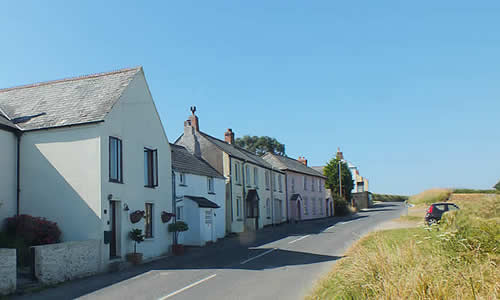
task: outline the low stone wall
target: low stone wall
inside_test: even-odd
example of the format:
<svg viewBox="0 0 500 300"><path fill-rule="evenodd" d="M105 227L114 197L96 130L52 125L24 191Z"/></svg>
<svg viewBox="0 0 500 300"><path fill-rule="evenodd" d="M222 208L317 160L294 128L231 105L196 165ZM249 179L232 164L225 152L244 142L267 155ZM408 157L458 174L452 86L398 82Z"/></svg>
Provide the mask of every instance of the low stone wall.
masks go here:
<svg viewBox="0 0 500 300"><path fill-rule="evenodd" d="M48 284L53 284L65 281L88 276L98 273L101 268L101 240L89 240L87 241L81 241L69 242L47 245L37 246L33 247L35 252L35 276L41 283Z"/></svg>
<svg viewBox="0 0 500 300"><path fill-rule="evenodd" d="M370 193L368 192L361 192L357 193L352 193L352 199L354 200L356 208L359 209L363 209L367 208L371 206L370 199Z"/></svg>
<svg viewBox="0 0 500 300"><path fill-rule="evenodd" d="M16 287L16 278L17 274L16 267L16 249L0 249L0 295L6 295L11 293L15 291Z"/></svg>

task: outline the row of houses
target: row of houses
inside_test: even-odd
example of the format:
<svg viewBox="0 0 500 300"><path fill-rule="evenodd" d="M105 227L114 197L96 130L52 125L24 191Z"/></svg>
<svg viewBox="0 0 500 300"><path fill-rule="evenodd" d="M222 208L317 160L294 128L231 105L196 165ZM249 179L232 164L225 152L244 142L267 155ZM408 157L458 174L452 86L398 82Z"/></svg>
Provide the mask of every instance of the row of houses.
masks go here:
<svg viewBox="0 0 500 300"><path fill-rule="evenodd" d="M61 229L63 241L100 240L103 257L103 264L122 260L134 247L128 236L130 231L136 228L142 229L146 237L140 248L145 257L159 256L168 252L173 242L172 234L167 231L168 218L164 215L175 215L175 219L185 221L190 229L181 235L181 244L201 246L229 234L255 230L279 223L327 217L333 215L333 202L325 193L325 177L319 172L309 167L305 158L294 159L269 153L261 157L235 145L235 134L230 128L220 134L221 139L202 131L195 107L191 107L191 114L184 123L184 131L174 142L170 143L148 87L142 66L110 72L9 88L0 90L0 220L16 215L25 214L43 217L56 222ZM137 211L144 211L144 218L137 222L130 216Z"/></svg>

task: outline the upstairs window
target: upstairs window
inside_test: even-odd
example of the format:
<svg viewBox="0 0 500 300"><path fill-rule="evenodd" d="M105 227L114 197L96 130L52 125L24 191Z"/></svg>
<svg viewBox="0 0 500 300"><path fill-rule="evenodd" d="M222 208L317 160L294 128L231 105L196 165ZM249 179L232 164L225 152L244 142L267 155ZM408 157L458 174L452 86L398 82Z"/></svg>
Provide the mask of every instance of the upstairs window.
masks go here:
<svg viewBox="0 0 500 300"><path fill-rule="evenodd" d="M158 159L157 150L153 150L145 148L144 149L144 185L147 187L157 187L158 185Z"/></svg>
<svg viewBox="0 0 500 300"><path fill-rule="evenodd" d="M291 179L291 192L294 193L295 193L295 177L292 176Z"/></svg>
<svg viewBox="0 0 500 300"><path fill-rule="evenodd" d="M265 181L266 189L269 190L270 188L270 180L269 171L266 170L265 173Z"/></svg>
<svg viewBox="0 0 500 300"><path fill-rule="evenodd" d="M213 177L209 177L207 178L208 192L211 193L215 193L214 184L214 179Z"/></svg>
<svg viewBox="0 0 500 300"><path fill-rule="evenodd" d="M257 186L258 184L258 171L257 167L254 167L253 172L254 170L253 174L254 172L253 182L254 180L254 185Z"/></svg>
<svg viewBox="0 0 500 300"><path fill-rule="evenodd" d="M109 182L123 183L123 174L122 169L123 165L122 160L122 142L120 139L113 137L109 137Z"/></svg>
<svg viewBox="0 0 500 300"><path fill-rule="evenodd" d="M278 190L276 188L276 181L277 181L276 177L276 173L273 173L272 183L273 187L273 191L274 191Z"/></svg>
<svg viewBox="0 0 500 300"><path fill-rule="evenodd" d="M312 180L312 184L311 189L313 191L315 191L315 179L313 176Z"/></svg>
<svg viewBox="0 0 500 300"><path fill-rule="evenodd" d="M250 167L248 166L247 165L245 169L246 171L246 185L249 186L250 186L251 182L250 173Z"/></svg>
<svg viewBox="0 0 500 300"><path fill-rule="evenodd" d="M180 173L179 176L180 179L179 182L180 185L185 186L186 184L186 177L185 173Z"/></svg>
<svg viewBox="0 0 500 300"><path fill-rule="evenodd" d="M304 185L303 183L303 189L306 190L307 190L307 178L305 175L303 179L304 183L303 181Z"/></svg>
<svg viewBox="0 0 500 300"><path fill-rule="evenodd" d="M235 163L234 167L235 181L238 185L240 182L240 165L237 163Z"/></svg>
<svg viewBox="0 0 500 300"><path fill-rule="evenodd" d="M279 192L282 192L283 191L282 186L282 177L280 173L278 176Z"/></svg>
<svg viewBox="0 0 500 300"><path fill-rule="evenodd" d="M318 181L318 189L321 193L322 191L322 181L320 178Z"/></svg>

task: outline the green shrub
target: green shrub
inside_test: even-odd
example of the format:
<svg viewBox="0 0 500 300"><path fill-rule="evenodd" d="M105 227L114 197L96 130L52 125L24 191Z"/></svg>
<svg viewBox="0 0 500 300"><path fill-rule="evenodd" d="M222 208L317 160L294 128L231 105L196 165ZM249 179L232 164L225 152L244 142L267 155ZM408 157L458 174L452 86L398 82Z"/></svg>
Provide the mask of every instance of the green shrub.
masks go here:
<svg viewBox="0 0 500 300"><path fill-rule="evenodd" d="M338 216L342 216L349 215L351 212L349 208L349 204L346 200L342 198L337 195L336 195L332 197L334 201L334 207L335 215Z"/></svg>

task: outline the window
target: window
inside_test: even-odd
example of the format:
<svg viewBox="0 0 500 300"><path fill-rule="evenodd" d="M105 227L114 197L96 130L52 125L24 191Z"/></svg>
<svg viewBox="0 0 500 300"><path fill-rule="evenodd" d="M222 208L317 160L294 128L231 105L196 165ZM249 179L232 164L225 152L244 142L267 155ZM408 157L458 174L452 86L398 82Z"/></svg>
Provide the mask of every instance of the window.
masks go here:
<svg viewBox="0 0 500 300"><path fill-rule="evenodd" d="M122 142L119 138L111 137L109 139L109 182L123 183L122 160Z"/></svg>
<svg viewBox="0 0 500 300"><path fill-rule="evenodd" d="M271 207L270 200L268 197L266 200L266 209L267 217L270 218L271 216Z"/></svg>
<svg viewBox="0 0 500 300"><path fill-rule="evenodd" d="M307 178L308 177L304 176L304 183L303 187L304 185L304 190L307 190Z"/></svg>
<svg viewBox="0 0 500 300"><path fill-rule="evenodd" d="M250 167L248 166L247 165L245 169L246 173L246 185L249 186L250 186L251 182L250 173Z"/></svg>
<svg viewBox="0 0 500 300"><path fill-rule="evenodd" d="M321 193L322 191L322 181L320 178L318 181L318 189Z"/></svg>
<svg viewBox="0 0 500 300"><path fill-rule="evenodd" d="M314 198L311 199L312 203L312 214L315 215L316 215L316 199Z"/></svg>
<svg viewBox="0 0 500 300"><path fill-rule="evenodd" d="M185 173L181 173L179 174L180 180L180 185L185 186L186 184L186 178Z"/></svg>
<svg viewBox="0 0 500 300"><path fill-rule="evenodd" d="M153 211L153 204L151 203L146 203L145 206L145 238L152 238L153 236L153 215L152 217Z"/></svg>
<svg viewBox="0 0 500 300"><path fill-rule="evenodd" d="M303 198L304 206L304 215L308 215L309 213L309 209L308 209L309 207L308 198L306 197Z"/></svg>
<svg viewBox="0 0 500 300"><path fill-rule="evenodd" d="M211 210L206 210L205 213L205 223L208 224L212 224L212 214Z"/></svg>
<svg viewBox="0 0 500 300"><path fill-rule="evenodd" d="M282 177L280 173L278 176L279 192L282 192L283 191L282 186Z"/></svg>
<svg viewBox="0 0 500 300"><path fill-rule="evenodd" d="M239 195L236 199L237 204L236 207L237 211L236 212L237 217L241 217L242 214L241 209L241 198Z"/></svg>
<svg viewBox="0 0 500 300"><path fill-rule="evenodd" d="M315 179L313 176L312 181L311 191L315 191Z"/></svg>
<svg viewBox="0 0 500 300"><path fill-rule="evenodd" d="M157 150L153 150L145 148L144 149L144 185L147 187L157 187L158 185L158 159Z"/></svg>
<svg viewBox="0 0 500 300"><path fill-rule="evenodd" d="M294 193L295 193L295 177L292 176L291 179L291 192Z"/></svg>
<svg viewBox="0 0 500 300"><path fill-rule="evenodd" d="M276 173L273 173L272 183L273 187L273 191L274 191L278 190L276 188L276 181L277 181L276 177Z"/></svg>
<svg viewBox="0 0 500 300"><path fill-rule="evenodd" d="M240 165L237 163L236 162L234 167L235 169L235 181L238 185L240 182Z"/></svg>
<svg viewBox="0 0 500 300"><path fill-rule="evenodd" d="M323 200L320 198L318 199L319 203L319 214L323 214Z"/></svg>
<svg viewBox="0 0 500 300"><path fill-rule="evenodd" d="M214 178L212 177L208 177L207 180L208 189L208 193L215 193L214 184Z"/></svg>
<svg viewBox="0 0 500 300"><path fill-rule="evenodd" d="M183 218L183 206L177 206L176 211L177 209L176 215L176 219L178 220L182 220Z"/></svg>
<svg viewBox="0 0 500 300"><path fill-rule="evenodd" d="M266 170L265 173L265 181L266 189L269 190L270 188L270 184L269 171Z"/></svg>
<svg viewBox="0 0 500 300"><path fill-rule="evenodd" d="M257 167L254 167L253 171L254 175L253 180L254 178L253 182L254 180L254 185L257 186L258 184L258 171Z"/></svg>

